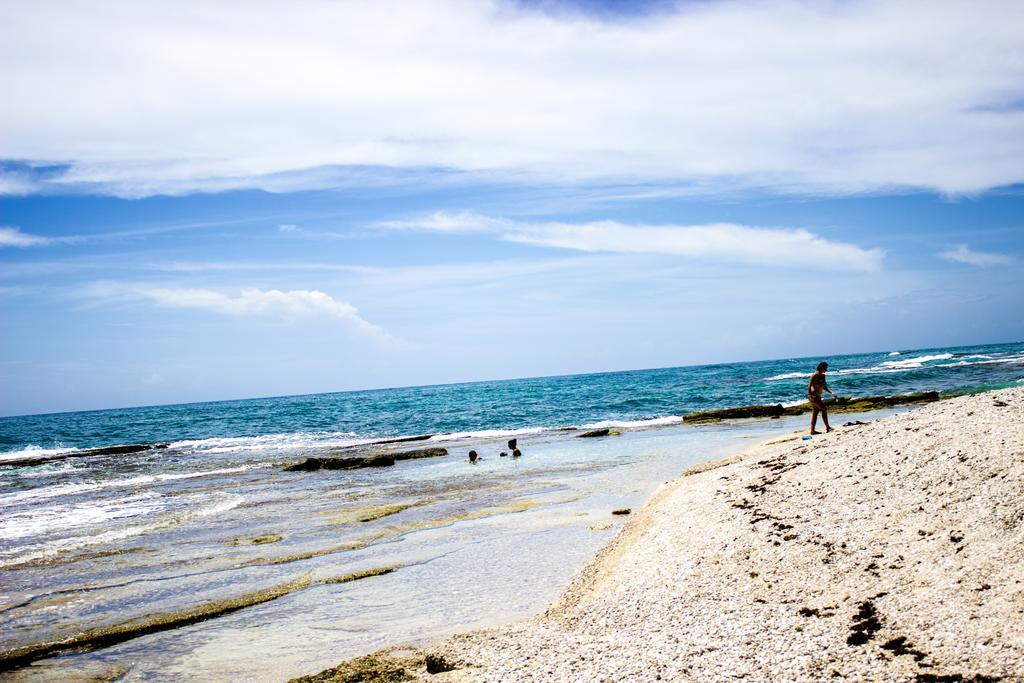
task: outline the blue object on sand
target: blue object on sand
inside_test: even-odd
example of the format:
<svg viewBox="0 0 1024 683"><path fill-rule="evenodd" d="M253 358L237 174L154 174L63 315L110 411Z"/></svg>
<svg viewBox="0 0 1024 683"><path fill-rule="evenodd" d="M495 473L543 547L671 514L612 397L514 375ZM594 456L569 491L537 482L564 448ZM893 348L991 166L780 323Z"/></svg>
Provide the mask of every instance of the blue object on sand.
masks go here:
<svg viewBox="0 0 1024 683"><path fill-rule="evenodd" d="M813 436L809 435L804 435L802 438L802 440L811 440Z"/></svg>

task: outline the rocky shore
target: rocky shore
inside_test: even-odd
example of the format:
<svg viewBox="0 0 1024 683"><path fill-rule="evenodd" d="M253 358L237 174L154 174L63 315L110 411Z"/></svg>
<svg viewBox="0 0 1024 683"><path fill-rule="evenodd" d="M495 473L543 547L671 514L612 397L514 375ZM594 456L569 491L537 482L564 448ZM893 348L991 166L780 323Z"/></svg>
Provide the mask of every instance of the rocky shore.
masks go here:
<svg viewBox="0 0 1024 683"><path fill-rule="evenodd" d="M938 402L911 411L804 440L797 434L783 436L728 460L698 466L663 486L544 614L509 626L454 636L425 650L394 649L354 660L301 681L414 680L449 681L902 681L920 683L1024 681L1024 389L1010 389Z"/></svg>
<svg viewBox="0 0 1024 683"><path fill-rule="evenodd" d="M713 422L725 419L772 418L799 415L811 412L813 407L810 402L803 402L795 405L785 406L781 404L764 404L718 409L688 413L683 416L684 422L691 423ZM939 392L934 391L899 395L850 397L842 396L824 399L823 402L832 413L854 413L865 412L907 404L932 402L940 400Z"/></svg>

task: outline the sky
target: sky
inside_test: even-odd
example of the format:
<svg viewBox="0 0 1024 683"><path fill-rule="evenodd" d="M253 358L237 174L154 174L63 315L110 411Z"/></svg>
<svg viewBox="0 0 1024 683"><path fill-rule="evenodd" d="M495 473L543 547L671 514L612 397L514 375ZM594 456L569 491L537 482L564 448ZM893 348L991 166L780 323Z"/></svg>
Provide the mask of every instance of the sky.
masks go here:
<svg viewBox="0 0 1024 683"><path fill-rule="evenodd" d="M486 0L230 2L0 1L0 93L0 416L762 359L1024 340L1024 22L1014 2L976 2Z"/></svg>

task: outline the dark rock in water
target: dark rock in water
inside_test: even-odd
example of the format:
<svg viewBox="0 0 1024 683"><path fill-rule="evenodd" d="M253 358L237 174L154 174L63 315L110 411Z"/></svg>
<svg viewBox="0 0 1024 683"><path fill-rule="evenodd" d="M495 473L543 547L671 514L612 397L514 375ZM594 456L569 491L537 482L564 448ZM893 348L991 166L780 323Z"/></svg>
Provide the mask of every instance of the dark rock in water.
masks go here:
<svg viewBox="0 0 1024 683"><path fill-rule="evenodd" d="M938 401L940 397L937 391L888 396L844 397L831 398L824 401L825 405L833 412L864 412L893 406L913 403ZM806 403L787 408L787 414L794 415L809 412L812 407L810 403Z"/></svg>
<svg viewBox="0 0 1024 683"><path fill-rule="evenodd" d="M689 413L683 416L684 422L698 422L725 419L756 418L765 417L778 417L786 414L786 409L780 404L769 405L763 404Z"/></svg>
<svg viewBox="0 0 1024 683"><path fill-rule="evenodd" d="M386 444L410 442L426 440L431 438L434 434L423 434L421 435L409 436L386 439L374 442L367 445L381 445Z"/></svg>
<svg viewBox="0 0 1024 683"><path fill-rule="evenodd" d="M33 458L24 458L4 460L0 461L0 466L33 466L66 459L96 456L129 454L158 449L168 448L169 443L155 443L153 444L135 444L111 446Z"/></svg>
<svg viewBox="0 0 1024 683"><path fill-rule="evenodd" d="M156 449L163 449L168 447L169 443L159 443L157 444L138 444L114 446L92 449L71 454L77 457L83 456L104 455L127 454Z"/></svg>
<svg viewBox="0 0 1024 683"><path fill-rule="evenodd" d="M389 454L395 460L403 460L445 456L449 453L446 448L428 448L409 451L400 452Z"/></svg>
<svg viewBox="0 0 1024 683"><path fill-rule="evenodd" d="M585 432L581 434L577 435L577 438L589 438L609 436L610 430L611 429L605 428Z"/></svg>
<svg viewBox="0 0 1024 683"><path fill-rule="evenodd" d="M354 469L372 467L394 466L395 458L385 455L375 455L377 456L342 458L308 458L301 462L286 466L282 470L291 472L296 471L341 470Z"/></svg>
<svg viewBox="0 0 1024 683"><path fill-rule="evenodd" d="M798 415L812 411L813 406L809 401L797 405L785 407L780 404L770 405L756 405L694 412L683 415L684 422L696 423L717 421L722 419L771 418L783 415ZM855 397L837 397L822 401L831 412L864 412L904 404L936 401L940 398L938 392L932 391L902 395Z"/></svg>
<svg viewBox="0 0 1024 683"><path fill-rule="evenodd" d="M374 467L385 467L394 465L396 458L386 455L374 455L361 458L349 458L327 459L325 461L324 469L352 469Z"/></svg>
<svg viewBox="0 0 1024 683"><path fill-rule="evenodd" d="M282 469L287 472L304 471L315 471L321 469L321 458L308 458L301 462L286 466Z"/></svg>
<svg viewBox="0 0 1024 683"><path fill-rule="evenodd" d="M611 514L616 515L627 515L631 514L631 508L621 508L613 510Z"/></svg>
<svg viewBox="0 0 1024 683"><path fill-rule="evenodd" d="M347 457L311 457L301 462L292 464L284 467L284 471L346 470L374 467L383 467L392 466L397 460L403 460L443 456L449 454L445 448L430 448L394 453L381 453L361 457L357 456Z"/></svg>
<svg viewBox="0 0 1024 683"><path fill-rule="evenodd" d="M328 453L334 453L349 452L353 450L364 448L368 446L376 446L409 442L422 441L432 438L435 434L424 434L420 435L397 437L351 445L334 447L329 449Z"/></svg>

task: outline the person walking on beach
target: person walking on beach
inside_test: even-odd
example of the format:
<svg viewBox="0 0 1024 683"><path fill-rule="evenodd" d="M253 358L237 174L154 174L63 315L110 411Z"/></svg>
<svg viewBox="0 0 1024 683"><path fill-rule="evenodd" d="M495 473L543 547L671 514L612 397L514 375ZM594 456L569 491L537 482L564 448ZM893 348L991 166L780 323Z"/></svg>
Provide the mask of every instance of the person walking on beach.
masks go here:
<svg viewBox="0 0 1024 683"><path fill-rule="evenodd" d="M808 386L808 399L812 406L812 413L810 429L810 434L818 434L821 432L816 431L816 425L819 412L820 412L827 432L833 431L829 424L827 409L822 399L822 391L828 392L834 397L835 395L827 385L826 378L826 374L828 366L827 362L822 362L817 365L816 371L811 377Z"/></svg>

